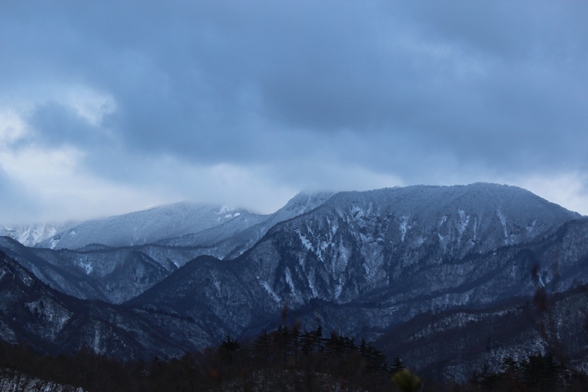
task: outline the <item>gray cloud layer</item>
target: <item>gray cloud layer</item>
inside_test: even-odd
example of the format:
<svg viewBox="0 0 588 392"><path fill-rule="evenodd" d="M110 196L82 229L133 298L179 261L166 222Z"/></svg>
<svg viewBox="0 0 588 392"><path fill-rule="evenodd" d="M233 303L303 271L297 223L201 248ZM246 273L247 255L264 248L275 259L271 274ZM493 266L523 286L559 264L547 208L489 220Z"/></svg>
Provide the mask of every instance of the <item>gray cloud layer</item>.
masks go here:
<svg viewBox="0 0 588 392"><path fill-rule="evenodd" d="M171 156L192 165L268 165L275 181L306 187L329 183L327 167L349 165L396 178L402 183L441 183L540 173L586 172L588 164L588 109L588 6L582 2L297 2L30 2L10 1L0 4L0 97L4 105L28 101L25 120L32 132L31 141L53 148L69 144L85 151L85 167L93 174L118 181L146 181L133 161ZM105 107L97 121L90 121L75 108L59 100L59 89L76 84L113 99L113 108Z"/></svg>

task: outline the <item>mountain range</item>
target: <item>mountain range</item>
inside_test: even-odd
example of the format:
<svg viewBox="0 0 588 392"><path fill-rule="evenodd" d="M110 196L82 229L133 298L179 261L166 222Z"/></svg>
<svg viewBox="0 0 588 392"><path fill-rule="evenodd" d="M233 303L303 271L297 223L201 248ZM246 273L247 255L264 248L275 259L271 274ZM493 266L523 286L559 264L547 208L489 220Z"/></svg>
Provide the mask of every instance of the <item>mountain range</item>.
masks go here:
<svg viewBox="0 0 588 392"><path fill-rule="evenodd" d="M23 341L51 352L88 346L101 353L122 358L143 358L155 355L179 355L182 349L200 349L223 339L227 335L245 339L286 322L297 322L308 330L320 325L326 330L377 342L390 357L402 357L404 361L438 377L462 378L489 360L499 364L502 358L552 350L555 344L575 363L582 363L588 344L588 337L577 331L586 316L584 287L588 282L588 221L580 215L549 202L519 187L480 183L464 186L416 186L334 194L298 195L273 215L261 215L243 210L182 203L71 226L28 247L6 236L0 239L3 262L0 280L13 286L3 286L0 325L5 340ZM559 333L547 336L539 326L551 318ZM540 309L532 299L541 292L550 305Z"/></svg>

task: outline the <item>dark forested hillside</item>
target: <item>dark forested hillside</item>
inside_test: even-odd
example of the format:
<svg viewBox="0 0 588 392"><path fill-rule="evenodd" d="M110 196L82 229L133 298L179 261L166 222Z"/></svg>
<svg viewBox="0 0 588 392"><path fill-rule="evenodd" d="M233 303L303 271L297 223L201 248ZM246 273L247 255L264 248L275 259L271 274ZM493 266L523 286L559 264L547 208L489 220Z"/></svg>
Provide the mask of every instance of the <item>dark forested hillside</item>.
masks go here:
<svg viewBox="0 0 588 392"><path fill-rule="evenodd" d="M167 331L161 329L154 323L149 320L148 312L135 310L98 301L85 301L69 296L50 288L23 267L0 251L0 334L2 341L10 343L24 343L33 347L38 351L53 354L66 353L87 348L98 354L127 359L150 358L155 355L176 356L181 355L187 347L181 340L170 338ZM172 319L182 331L184 336L190 336L193 346L203 345L200 340L209 341L209 337L196 325L185 318L172 315L158 315L158 318Z"/></svg>
<svg viewBox="0 0 588 392"><path fill-rule="evenodd" d="M239 341L227 335L219 345L170 359L156 357L149 361L121 361L96 354L89 350L82 350L70 355L48 356L39 354L24 345L0 344L0 384L4 390L19 390L18 386L33 385L29 390L60 391L130 392L137 391L222 391L229 392L246 391L391 392L396 391L475 392L479 391L576 392L585 391L588 386L588 377L559 360L552 354L531 354L517 359L505 358L493 372L487 364L472 372L467 380L460 382L449 380L444 382L420 376L415 367L399 358L389 361L382 352L363 340L359 342L335 332L325 335L320 326L313 330L302 330L295 324L291 326L282 325L272 332L264 332L249 341Z"/></svg>

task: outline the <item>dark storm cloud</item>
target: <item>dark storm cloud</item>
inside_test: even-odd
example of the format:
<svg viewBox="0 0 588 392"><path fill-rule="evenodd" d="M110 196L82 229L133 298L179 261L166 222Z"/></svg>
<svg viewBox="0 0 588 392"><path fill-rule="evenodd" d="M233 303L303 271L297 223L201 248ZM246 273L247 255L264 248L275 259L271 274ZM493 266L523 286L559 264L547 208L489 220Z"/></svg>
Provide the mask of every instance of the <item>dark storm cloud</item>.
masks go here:
<svg viewBox="0 0 588 392"><path fill-rule="evenodd" d="M128 155L172 155L197 164L232 162L290 166L297 160L353 163L377 171L388 168L406 181L428 182L438 178L439 166L456 171L475 166L485 172L554 170L586 167L588 160L583 147L588 141L588 112L584 107L588 99L588 28L586 6L578 2L321 2L63 2L3 2L0 45L3 59L0 86L18 97L77 83L113 98L116 107L93 125L65 104L50 101L37 102L28 120L46 143L79 145L88 151L87 162L96 170L108 171L102 163L108 142L117 147L115 167ZM434 171L430 161L439 158Z"/></svg>
<svg viewBox="0 0 588 392"><path fill-rule="evenodd" d="M98 144L105 142L104 137L101 133L100 129L89 122L77 112L70 107L56 102L47 102L36 107L34 111L26 118L28 124L36 134L37 139L50 146L59 146L65 144L72 144L88 149L98 148Z"/></svg>

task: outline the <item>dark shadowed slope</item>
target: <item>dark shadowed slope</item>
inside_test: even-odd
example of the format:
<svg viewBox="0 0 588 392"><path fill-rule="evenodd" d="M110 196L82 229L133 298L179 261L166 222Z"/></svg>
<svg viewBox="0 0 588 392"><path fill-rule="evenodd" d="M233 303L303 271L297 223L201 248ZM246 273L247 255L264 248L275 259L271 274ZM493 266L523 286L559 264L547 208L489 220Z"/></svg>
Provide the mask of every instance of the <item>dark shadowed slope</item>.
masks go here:
<svg viewBox="0 0 588 392"><path fill-rule="evenodd" d="M4 341L11 343L25 343L40 351L54 354L79 350L86 347L97 353L120 358L149 358L155 355L174 356L180 355L187 347L186 342L172 337L148 320L150 314L95 301L83 301L63 294L48 287L27 270L0 251L0 335ZM158 317L165 317L176 323L178 328L183 328L182 333L186 336L191 335L191 341L195 344L202 340L209 341L208 336L187 319L167 315Z"/></svg>

